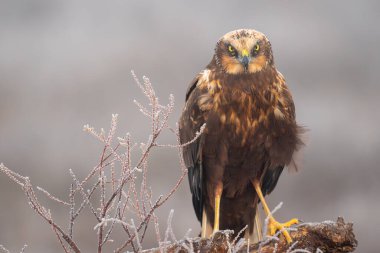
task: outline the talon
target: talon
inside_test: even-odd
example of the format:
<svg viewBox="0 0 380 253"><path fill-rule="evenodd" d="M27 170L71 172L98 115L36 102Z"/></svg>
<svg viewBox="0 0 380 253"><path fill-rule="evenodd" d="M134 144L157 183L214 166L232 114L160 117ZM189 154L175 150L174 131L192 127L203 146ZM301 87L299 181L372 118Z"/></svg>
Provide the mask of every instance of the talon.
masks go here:
<svg viewBox="0 0 380 253"><path fill-rule="evenodd" d="M271 218L270 218L268 226L268 234L271 236L275 235L277 231L281 231L288 243L291 243L292 241L292 240L289 233L286 229L286 228L299 223L298 219L295 218L290 220L290 221L283 223L281 223L277 222L273 217Z"/></svg>
<svg viewBox="0 0 380 253"><path fill-rule="evenodd" d="M294 218L292 219L287 222L283 223L283 226L286 227L291 227L291 226L299 223L299 220L296 218Z"/></svg>
<svg viewBox="0 0 380 253"><path fill-rule="evenodd" d="M278 222L272 217L271 212L266 202L262 192L261 189L260 182L256 179L251 181L261 202L265 212L269 217L268 230L267 230L269 235L272 236L276 234L276 231L281 231L288 243L292 243L292 240L289 233L285 228L293 225L299 223L298 219L294 218L289 221L284 223L280 223Z"/></svg>

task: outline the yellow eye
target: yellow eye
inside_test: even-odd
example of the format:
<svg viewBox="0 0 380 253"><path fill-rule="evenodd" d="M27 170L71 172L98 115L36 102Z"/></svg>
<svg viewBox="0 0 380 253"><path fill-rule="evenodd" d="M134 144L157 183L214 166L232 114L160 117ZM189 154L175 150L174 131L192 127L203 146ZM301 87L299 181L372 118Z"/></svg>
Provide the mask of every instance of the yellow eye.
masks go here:
<svg viewBox="0 0 380 253"><path fill-rule="evenodd" d="M230 44L228 47L229 52L233 53L235 50Z"/></svg>
<svg viewBox="0 0 380 253"><path fill-rule="evenodd" d="M259 44L256 44L254 48L254 49L256 52L259 51L260 47Z"/></svg>

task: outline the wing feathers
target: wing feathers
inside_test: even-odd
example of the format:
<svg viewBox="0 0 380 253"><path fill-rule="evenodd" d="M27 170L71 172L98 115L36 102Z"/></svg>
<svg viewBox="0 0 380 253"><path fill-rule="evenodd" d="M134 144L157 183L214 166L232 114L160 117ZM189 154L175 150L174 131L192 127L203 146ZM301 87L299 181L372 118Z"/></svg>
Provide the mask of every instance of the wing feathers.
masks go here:
<svg viewBox="0 0 380 253"><path fill-rule="evenodd" d="M188 169L188 176L190 188L192 195L193 206L199 221L202 219L203 204L202 177L203 172L202 163L202 156L203 136L201 136L196 140L183 148L183 157L185 164ZM195 138L196 134L204 123L204 118L202 112L198 106L197 99L199 96L199 91L196 89L200 75L198 75L190 84L186 93L186 104L179 123L180 127L180 139L181 143L186 143Z"/></svg>

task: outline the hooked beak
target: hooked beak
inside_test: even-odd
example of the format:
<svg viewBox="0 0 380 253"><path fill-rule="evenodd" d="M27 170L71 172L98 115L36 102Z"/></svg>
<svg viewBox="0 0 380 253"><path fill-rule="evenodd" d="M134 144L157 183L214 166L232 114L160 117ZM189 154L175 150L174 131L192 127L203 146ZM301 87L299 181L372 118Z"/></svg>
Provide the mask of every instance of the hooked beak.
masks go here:
<svg viewBox="0 0 380 253"><path fill-rule="evenodd" d="M245 69L246 72L248 70L248 66L251 59L248 50L244 49L243 48L241 55L241 57L239 59L240 61L243 65Z"/></svg>
<svg viewBox="0 0 380 253"><path fill-rule="evenodd" d="M240 61L243 65L246 71L248 69L249 61L250 63L250 58L247 56L245 56L241 58Z"/></svg>

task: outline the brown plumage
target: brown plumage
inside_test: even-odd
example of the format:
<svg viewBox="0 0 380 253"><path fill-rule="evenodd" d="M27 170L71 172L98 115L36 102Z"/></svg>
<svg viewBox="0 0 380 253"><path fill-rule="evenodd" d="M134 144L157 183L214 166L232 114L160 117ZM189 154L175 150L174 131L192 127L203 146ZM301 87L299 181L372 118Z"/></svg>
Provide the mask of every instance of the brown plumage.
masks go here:
<svg viewBox="0 0 380 253"><path fill-rule="evenodd" d="M214 222L218 202L217 198L221 193L219 225L221 229L231 229L238 232L247 224L249 235L253 233L256 209L259 199L252 182L259 181L264 196L273 190L285 166L292 162L294 152L298 149L301 143L299 136L301 128L296 124L294 103L283 76L276 70L273 60L271 45L265 35L255 30L241 29L226 34L217 43L214 56L207 66L191 83L186 94L186 103L179 122L181 143L185 143L193 139L202 125L206 124L205 131L198 140L183 148L183 156L189 171L189 180L195 212L199 221L206 220L215 230L220 229Z"/></svg>

